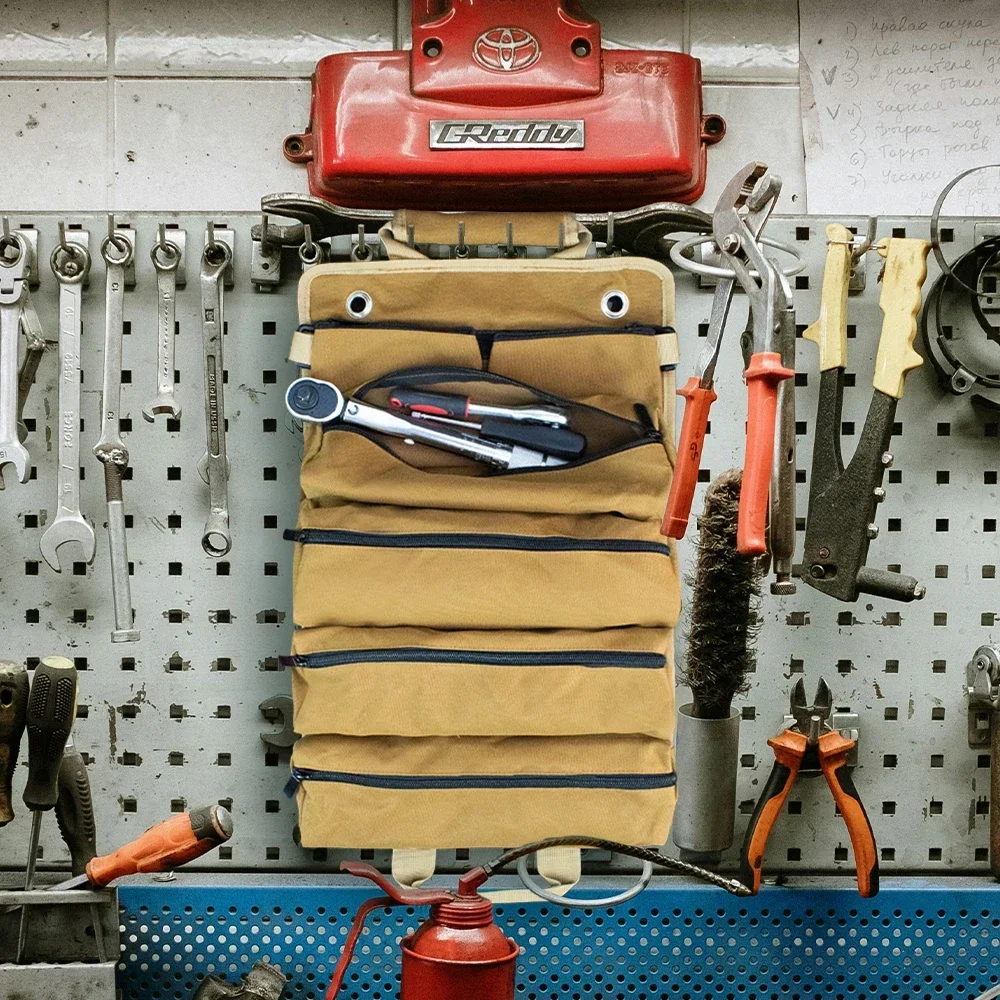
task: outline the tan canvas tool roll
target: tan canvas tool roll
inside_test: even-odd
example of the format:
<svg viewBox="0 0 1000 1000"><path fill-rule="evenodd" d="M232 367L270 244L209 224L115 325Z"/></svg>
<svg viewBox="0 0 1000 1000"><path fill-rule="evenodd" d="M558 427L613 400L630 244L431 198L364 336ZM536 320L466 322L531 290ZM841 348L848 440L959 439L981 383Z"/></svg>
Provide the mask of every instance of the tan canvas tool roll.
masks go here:
<svg viewBox="0 0 1000 1000"><path fill-rule="evenodd" d="M317 266L302 276L293 358L313 377L334 383L345 394L385 408L392 388L404 384L510 406L556 400L588 442L582 457L559 467L501 472L462 456L339 423L306 425L294 567L293 690L297 733L293 769L303 846L406 849L492 847L578 832L638 844L663 844L673 811L673 633L680 598L676 557L659 531L673 465L671 413L674 351L672 278L662 265L638 258L548 259L397 260ZM608 297L623 313L610 319Z"/></svg>

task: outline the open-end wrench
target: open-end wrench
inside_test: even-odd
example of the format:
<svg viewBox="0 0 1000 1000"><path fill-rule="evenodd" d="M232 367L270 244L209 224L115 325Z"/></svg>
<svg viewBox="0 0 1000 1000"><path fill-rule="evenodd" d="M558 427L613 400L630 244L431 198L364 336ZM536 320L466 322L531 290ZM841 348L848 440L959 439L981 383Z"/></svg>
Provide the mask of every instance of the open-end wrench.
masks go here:
<svg viewBox="0 0 1000 1000"><path fill-rule="evenodd" d="M18 376L18 391L17 416L19 436L22 441L26 438L27 430L23 423L23 412L43 354L47 343L42 326L35 309L29 291L25 294L21 315L21 327L26 339L26 350L21 363Z"/></svg>
<svg viewBox="0 0 1000 1000"><path fill-rule="evenodd" d="M181 406L176 402L174 384L175 344L174 338L177 273L181 258L181 251L176 244L165 239L164 229L161 225L159 239L151 249L150 255L157 277L158 346L157 355L157 396L143 411L143 417L151 423L157 414L165 413L176 419L181 416Z"/></svg>
<svg viewBox="0 0 1000 1000"><path fill-rule="evenodd" d="M102 395L102 433L92 452L104 466L115 626L112 632L112 642L138 641L139 633L133 626L133 611L130 593L129 566L122 486L124 472L128 465L129 453L120 435L119 413L121 397L122 339L123 335L125 270L134 258L134 244L128 235L114 230L113 221L109 218L109 234L101 244L101 254L106 264L106 322Z"/></svg>
<svg viewBox="0 0 1000 1000"><path fill-rule="evenodd" d="M59 399L59 436L56 516L40 538L40 551L47 564L57 572L61 571L58 549L67 542L79 542L85 562L90 563L94 557L96 544L94 530L80 511L80 481L79 452L81 387L80 376L80 355L82 288L91 264L90 254L82 245L61 240L52 253L50 263L59 285L59 344L60 366Z"/></svg>
<svg viewBox="0 0 1000 1000"><path fill-rule="evenodd" d="M209 487L209 512L202 539L203 548L209 555L217 558L226 555L232 546L229 525L228 494L229 461L226 454L223 382L224 287L225 273L233 256L230 248L210 234L202 256L200 275L203 341L205 366L206 452L198 464L198 472Z"/></svg>
<svg viewBox="0 0 1000 1000"><path fill-rule="evenodd" d="M23 301L28 291L28 246L17 233L0 237L0 471L7 464L13 464L19 482L26 483L30 469L30 458L18 435L17 420L18 376L18 351Z"/></svg>

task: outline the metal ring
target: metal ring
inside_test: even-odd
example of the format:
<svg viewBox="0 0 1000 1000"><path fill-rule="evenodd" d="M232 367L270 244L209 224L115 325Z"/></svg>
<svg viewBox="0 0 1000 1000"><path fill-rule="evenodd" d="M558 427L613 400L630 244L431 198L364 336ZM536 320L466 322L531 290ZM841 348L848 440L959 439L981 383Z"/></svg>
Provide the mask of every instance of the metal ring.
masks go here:
<svg viewBox="0 0 1000 1000"><path fill-rule="evenodd" d="M298 256L301 262L306 265L313 265L322 261L322 246L317 242L313 241L311 245L313 253L309 254L309 243L302 243L298 249Z"/></svg>
<svg viewBox="0 0 1000 1000"><path fill-rule="evenodd" d="M720 278L737 278L736 274L732 269L703 264L682 256L683 252L705 244L714 242L714 237L710 234L696 234L675 243L670 250L671 261L681 268L699 275ZM794 246L786 242L763 236L758 238L757 243L785 252L795 258L796 263L783 269L781 273L786 277L791 277L800 273L805 269L806 263ZM758 277L756 271L750 270L751 276Z"/></svg>
<svg viewBox="0 0 1000 1000"><path fill-rule="evenodd" d="M100 246L100 253L107 264L112 265L129 266L134 256L134 248L132 243L124 237L117 234L113 234L104 238ZM119 258L115 257L109 252L112 246L123 255Z"/></svg>
<svg viewBox="0 0 1000 1000"><path fill-rule="evenodd" d="M90 268L91 258L88 250L81 245L68 241L65 245L57 243L50 256L50 266L59 282L67 284L76 284L84 281ZM75 273L68 273L63 269L67 263L72 263L79 260L79 271Z"/></svg>
<svg viewBox="0 0 1000 1000"><path fill-rule="evenodd" d="M230 248L225 242L219 241L215 241L213 236L213 240L207 243L203 251L204 260L211 266L216 267L224 265L228 266L231 260L232 254Z"/></svg>
<svg viewBox="0 0 1000 1000"><path fill-rule="evenodd" d="M28 252L28 248L26 242L14 232L0 237L0 266L7 267L13 267L18 265L23 258L27 256ZM13 257L6 257L6 250L12 246L17 249L17 254Z"/></svg>
<svg viewBox="0 0 1000 1000"><path fill-rule="evenodd" d="M601 309L604 315L611 319L619 319L625 316L629 309L630 303L627 294L623 291L615 289L607 291L602 297L601 302ZM614 305L615 300L619 300L617 309Z"/></svg>
<svg viewBox="0 0 1000 1000"><path fill-rule="evenodd" d="M366 318L371 312L373 308L373 300L368 292L361 290L350 292L345 301L346 309L351 318L357 320Z"/></svg>
<svg viewBox="0 0 1000 1000"><path fill-rule="evenodd" d="M946 199L957 184L966 177L981 170L990 169L1000 169L1000 162L973 167L955 176L943 189L939 195L930 218L930 233L932 249L936 260L943 274L954 281L971 294L979 298L991 297L997 293L988 294L979 292L978 288L973 288L955 275L953 269L953 265L949 265L941 248L939 234L940 214Z"/></svg>
<svg viewBox="0 0 1000 1000"><path fill-rule="evenodd" d="M644 860L639 881L633 886L617 895L595 899L576 899L558 895L533 882L528 871L528 855L524 855L517 861L517 873L523 885L530 891L544 900L562 907L581 909L612 907L632 899L649 886L653 872L653 863Z"/></svg>
<svg viewBox="0 0 1000 1000"><path fill-rule="evenodd" d="M156 241L150 249L150 258L156 270L168 272L175 270L179 267L181 255L179 247L172 242L166 241L162 243ZM165 256L165 261L160 258L160 252Z"/></svg>

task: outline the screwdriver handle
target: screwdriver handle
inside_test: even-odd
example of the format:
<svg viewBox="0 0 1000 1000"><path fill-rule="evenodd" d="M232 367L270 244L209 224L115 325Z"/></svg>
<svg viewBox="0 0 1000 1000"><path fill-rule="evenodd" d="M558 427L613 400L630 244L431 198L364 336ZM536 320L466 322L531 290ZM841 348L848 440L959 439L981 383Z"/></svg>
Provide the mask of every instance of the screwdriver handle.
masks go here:
<svg viewBox="0 0 1000 1000"><path fill-rule="evenodd" d="M390 394L390 402L393 408L408 410L432 415L463 419L468 417L470 400L466 397L453 394L442 393L399 387L395 387Z"/></svg>
<svg viewBox="0 0 1000 1000"><path fill-rule="evenodd" d="M47 810L54 807L58 798L58 776L65 746L71 732L77 706L77 672L73 662L63 657L46 657L35 668L28 700L26 726L28 733L28 778L23 795L24 804L31 810Z"/></svg>
<svg viewBox="0 0 1000 1000"><path fill-rule="evenodd" d="M693 375L682 388L676 390L676 394L685 398L685 405L680 437L677 448L677 460L671 484L667 507L660 531L663 536L676 539L683 538L686 531L700 467L700 461L712 403L718 398L713 388L701 386L700 379Z"/></svg>
<svg viewBox="0 0 1000 1000"><path fill-rule="evenodd" d="M83 757L73 744L71 737L64 752L58 774L58 797L55 808L55 812L59 830L70 852L72 872L74 876L83 874L89 861L96 857L96 827L90 783Z"/></svg>
<svg viewBox="0 0 1000 1000"><path fill-rule="evenodd" d="M176 815L144 832L135 840L107 856L95 857L86 866L86 875L93 888L104 888L116 879L141 872L162 872L177 868L199 857L228 840L233 832L232 817L228 810L217 804Z"/></svg>
<svg viewBox="0 0 1000 1000"><path fill-rule="evenodd" d="M25 727L29 687L28 673L23 666L7 661L0 661L0 828L14 819L12 788L12 778L16 767L22 735Z"/></svg>
<svg viewBox="0 0 1000 1000"><path fill-rule="evenodd" d="M746 447L738 518L737 549L744 556L760 555L766 552L766 524L774 445L778 387L781 381L795 376L794 370L783 366L781 355L776 352L761 352L752 355L744 375L748 390L748 414L746 434Z"/></svg>

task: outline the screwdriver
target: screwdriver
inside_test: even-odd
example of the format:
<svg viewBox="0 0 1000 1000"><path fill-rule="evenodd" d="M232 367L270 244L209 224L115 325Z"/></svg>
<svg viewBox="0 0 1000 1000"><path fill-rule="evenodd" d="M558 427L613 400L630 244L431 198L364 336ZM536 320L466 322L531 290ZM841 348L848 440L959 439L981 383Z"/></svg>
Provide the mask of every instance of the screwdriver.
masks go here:
<svg viewBox="0 0 1000 1000"><path fill-rule="evenodd" d="M9 661L0 661L0 828L13 820L12 778L16 767L22 734L25 726L29 686L28 675L25 668Z"/></svg>
<svg viewBox="0 0 1000 1000"><path fill-rule="evenodd" d="M77 692L77 672L73 662L63 657L48 657L41 660L35 670L28 699L26 725L28 733L28 778L23 795L24 804L33 811L25 883L25 891L32 889L43 812L54 808L58 798L58 778L64 750L76 714ZM21 962L27 930L27 908L22 906L16 960Z"/></svg>
<svg viewBox="0 0 1000 1000"><path fill-rule="evenodd" d="M90 783L83 756L76 748L71 734L67 741L58 776L58 797L55 807L56 818L60 832L70 852L71 858L71 869L74 876L82 874L88 862L96 856L96 827Z"/></svg>
<svg viewBox="0 0 1000 1000"><path fill-rule="evenodd" d="M102 889L119 878L138 873L152 873L172 870L197 858L230 839L233 831L232 815L225 807L212 805L174 816L150 828L133 841L121 847L110 855L95 857L86 864L85 872L51 887L51 892L77 889Z"/></svg>

